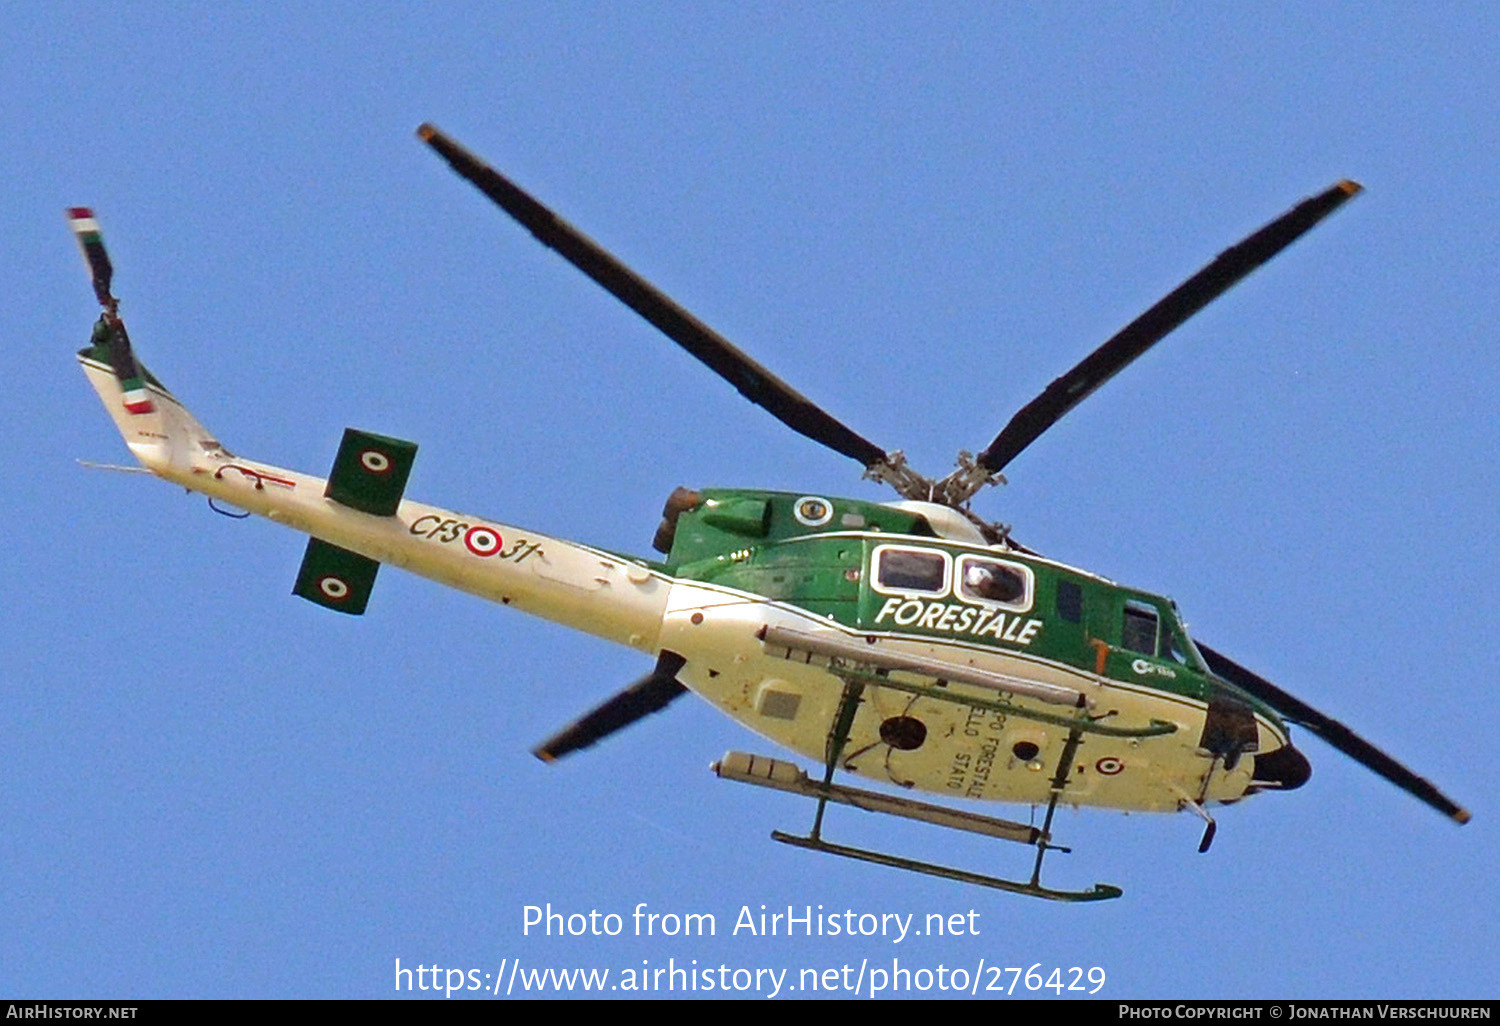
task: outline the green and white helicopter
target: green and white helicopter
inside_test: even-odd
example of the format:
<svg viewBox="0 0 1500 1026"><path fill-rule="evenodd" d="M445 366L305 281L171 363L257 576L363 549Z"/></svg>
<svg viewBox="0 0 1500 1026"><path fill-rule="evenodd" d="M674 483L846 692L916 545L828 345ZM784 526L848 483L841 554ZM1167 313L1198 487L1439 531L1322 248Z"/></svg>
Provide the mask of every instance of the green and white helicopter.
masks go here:
<svg viewBox="0 0 1500 1026"><path fill-rule="evenodd" d="M1043 898L1076 901L1118 897L1114 885L1065 892L1041 884L1042 859L1055 847L1050 828L1058 805L1198 814L1207 824L1199 850L1207 851L1216 828L1209 807L1307 782L1310 763L1290 742L1288 722L1305 728L1460 824L1470 815L1429 783L1335 721L1188 635L1172 601L1036 554L970 510L970 500L1045 430L1130 362L1360 191L1347 180L1311 197L1223 253L1022 407L989 446L940 480L924 477L805 398L525 192L432 126L422 125L419 137L529 231L792 429L854 460L902 496L892 503L741 489L676 490L653 540L661 559L619 554L403 498L417 445L349 428L325 480L232 454L137 361L112 292L112 268L90 209L68 212L104 311L78 360L138 461L154 475L310 535L293 593L334 611L362 614L382 563L639 650L657 661L650 673L535 749L547 762L592 744L691 690L758 733L817 764L812 775L784 759L730 752L713 767L722 778L802 795L817 804L808 834L772 836L796 846ZM1007 879L833 843L822 837L829 802L1021 843L1036 850L1029 878ZM840 771L938 795L1045 807L1040 827L833 781Z"/></svg>

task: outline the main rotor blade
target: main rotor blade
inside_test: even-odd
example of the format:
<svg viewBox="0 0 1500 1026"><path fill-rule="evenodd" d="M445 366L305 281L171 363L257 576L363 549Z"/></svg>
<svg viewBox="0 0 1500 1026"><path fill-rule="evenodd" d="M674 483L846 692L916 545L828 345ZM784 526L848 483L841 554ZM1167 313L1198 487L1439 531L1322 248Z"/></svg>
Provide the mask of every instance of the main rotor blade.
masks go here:
<svg viewBox="0 0 1500 1026"><path fill-rule="evenodd" d="M1469 822L1470 813L1445 796L1432 784L1352 732L1347 726L1319 712L1258 675L1199 641L1194 642L1213 673L1236 687L1266 702L1287 720L1299 724L1360 763L1460 824Z"/></svg>
<svg viewBox="0 0 1500 1026"><path fill-rule="evenodd" d="M1317 224L1363 188L1356 183L1345 179L1318 195L1309 198L1223 253L1102 345L1071 370L1051 383L1039 396L1019 411L976 461L989 472L999 472L1041 434L1093 392L1181 324Z"/></svg>
<svg viewBox="0 0 1500 1026"><path fill-rule="evenodd" d="M553 249L735 387L743 396L764 408L794 430L868 467L886 462L886 453L827 413L695 317L583 233L429 123L419 127L417 135L446 160L457 173L466 178L543 243Z"/></svg>
<svg viewBox="0 0 1500 1026"><path fill-rule="evenodd" d="M580 719L538 746L533 752L541 761L550 762L573 751L586 747L652 713L659 711L687 690L675 677L687 661L681 655L668 651L663 651L654 670L625 690L615 695Z"/></svg>

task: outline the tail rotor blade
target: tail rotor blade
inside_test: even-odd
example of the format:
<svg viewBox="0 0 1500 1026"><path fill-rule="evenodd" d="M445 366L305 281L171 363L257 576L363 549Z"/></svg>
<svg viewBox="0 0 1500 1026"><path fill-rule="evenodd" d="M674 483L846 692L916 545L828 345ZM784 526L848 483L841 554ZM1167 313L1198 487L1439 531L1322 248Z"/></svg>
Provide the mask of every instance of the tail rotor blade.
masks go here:
<svg viewBox="0 0 1500 1026"><path fill-rule="evenodd" d="M103 243L101 230L92 210L85 207L74 207L67 210L70 227L78 243L91 276L94 291L103 311L94 330L89 351L97 351L113 369L123 391L123 405L132 414L148 414L155 412L155 406L146 387L147 375L136 359L125 325L118 312L119 303L112 293L113 266Z"/></svg>
<svg viewBox="0 0 1500 1026"><path fill-rule="evenodd" d="M586 747L652 713L659 711L687 690L675 677L685 664L685 659L676 653L663 650L653 671L538 746L533 752L541 760L549 763L569 753Z"/></svg>
<svg viewBox="0 0 1500 1026"><path fill-rule="evenodd" d="M68 210L69 223L82 252L86 264L89 268L96 297L103 307L112 310L116 304L111 293L113 267L103 243L99 226L91 208L75 207Z"/></svg>
<svg viewBox="0 0 1500 1026"><path fill-rule="evenodd" d="M1470 813L1443 794L1431 783L1351 731L1347 726L1323 714L1241 665L1200 642L1195 642L1212 672L1233 686L1267 703L1288 721L1301 725L1331 745L1397 786L1460 824L1467 823L1471 817Z"/></svg>

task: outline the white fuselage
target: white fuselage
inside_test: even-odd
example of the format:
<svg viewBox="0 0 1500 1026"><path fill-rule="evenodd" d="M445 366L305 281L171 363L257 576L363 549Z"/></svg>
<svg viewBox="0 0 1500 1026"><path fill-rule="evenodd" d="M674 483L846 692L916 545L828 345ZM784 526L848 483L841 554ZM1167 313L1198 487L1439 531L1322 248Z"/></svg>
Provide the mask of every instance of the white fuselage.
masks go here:
<svg viewBox="0 0 1500 1026"><path fill-rule="evenodd" d="M156 475L360 555L653 655L669 649L687 659L678 680L760 734L822 765L846 682L817 661L785 659L760 640L768 625L880 646L886 652L936 660L1082 693L1098 722L1129 728L1171 722L1176 732L1150 737L1115 737L1089 732L1075 753L1063 803L1170 812L1192 802L1234 800L1246 793L1253 760L1245 759L1231 772L1197 748L1205 715L1205 703L1140 685L1126 684L1021 651L902 635L900 631L858 633L793 605L722 586L676 578L656 566L528 530L404 499L392 517L359 512L325 497L326 480L234 456L222 448L168 392L153 388L157 411L142 417L124 410L111 369L87 358L81 362L137 457ZM947 683L942 697L876 684L865 688L839 763L844 771L954 797L1044 804L1068 731L1054 719L1073 715L1067 708L974 685ZM926 735L917 747L905 748L882 739L881 725L901 716L921 720ZM1272 724L1257 716L1262 752L1287 742ZM477 551L465 542L474 526L491 531L500 541ZM1006 702L1011 712L968 706L945 695Z"/></svg>

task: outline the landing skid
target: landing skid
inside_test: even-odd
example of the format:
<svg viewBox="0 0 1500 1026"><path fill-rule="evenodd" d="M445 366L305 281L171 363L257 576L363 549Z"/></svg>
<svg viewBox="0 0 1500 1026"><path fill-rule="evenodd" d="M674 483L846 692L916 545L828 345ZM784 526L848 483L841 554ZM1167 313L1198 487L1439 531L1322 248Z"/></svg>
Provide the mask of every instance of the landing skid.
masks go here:
<svg viewBox="0 0 1500 1026"><path fill-rule="evenodd" d="M1049 900L1069 902L1085 902L1119 898L1124 892L1116 886L1098 883L1090 891L1061 891L1043 887L1037 881L1023 882L994 877L945 866L913 860L885 853L834 844L815 837L791 835L774 830L771 835L774 840L794 846L956 881Z"/></svg>
<svg viewBox="0 0 1500 1026"><path fill-rule="evenodd" d="M1040 885L1041 862L1049 850L1069 851L1051 843L1051 823L1084 731L1082 725L1071 728L1051 784L1045 822L1040 829L950 808L835 784L831 782L844 748L865 686L858 679L846 679L840 707L827 741L825 771L821 784L812 780L805 772L788 763L742 753L729 753L713 769L723 778L781 790L814 799L818 804L811 829L806 837L773 831L772 839L792 846L980 886L1051 900L1073 902L1106 900L1121 897L1122 889L1101 882L1088 891L1059 891ZM1010 880L875 851L834 844L822 839L822 822L829 801L863 809L1036 846L1036 855L1030 881Z"/></svg>

